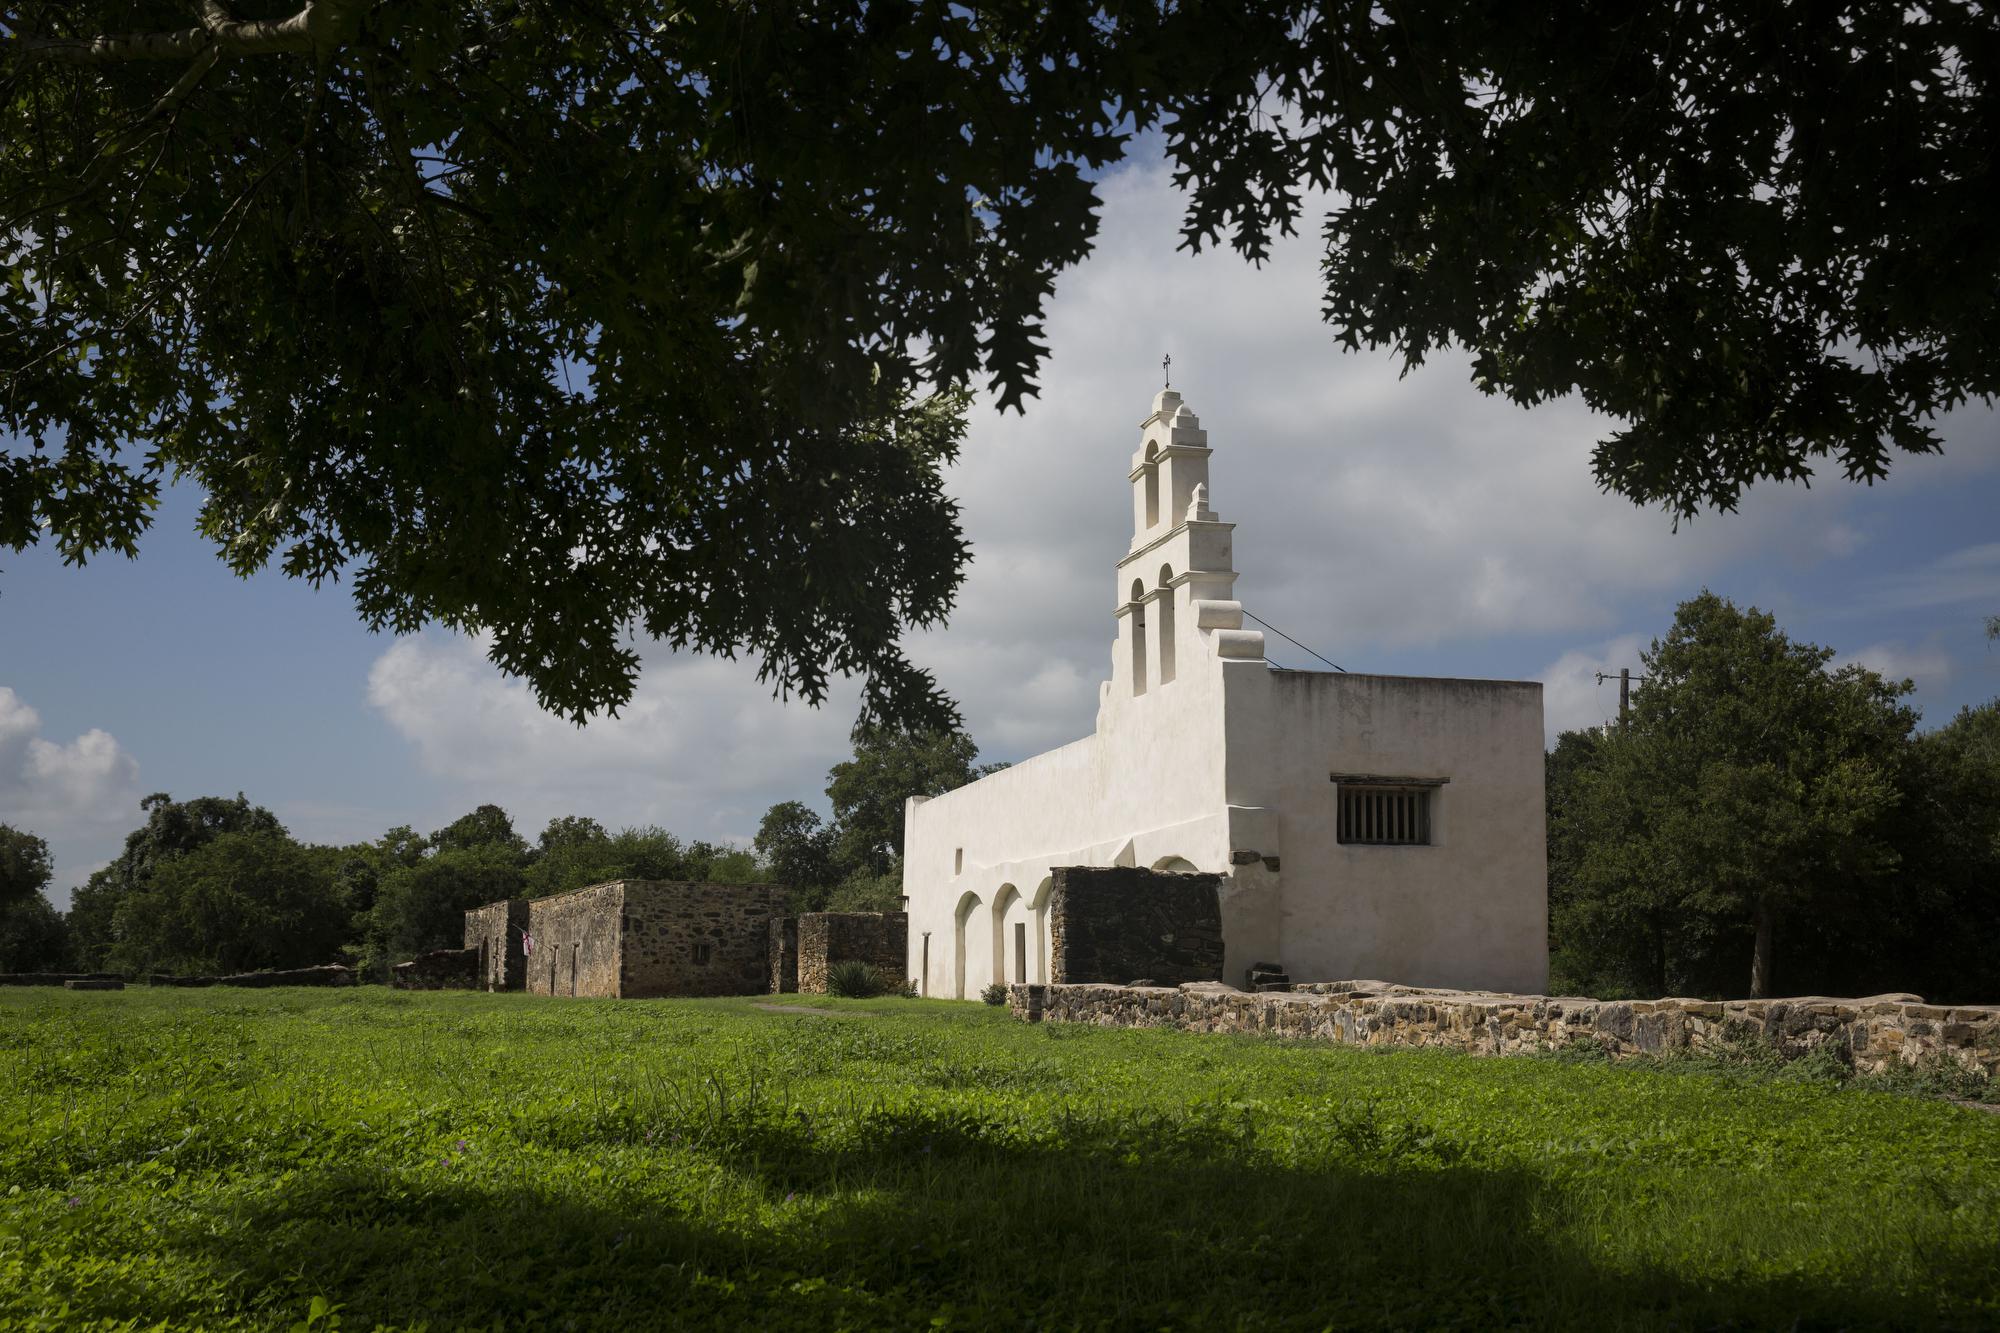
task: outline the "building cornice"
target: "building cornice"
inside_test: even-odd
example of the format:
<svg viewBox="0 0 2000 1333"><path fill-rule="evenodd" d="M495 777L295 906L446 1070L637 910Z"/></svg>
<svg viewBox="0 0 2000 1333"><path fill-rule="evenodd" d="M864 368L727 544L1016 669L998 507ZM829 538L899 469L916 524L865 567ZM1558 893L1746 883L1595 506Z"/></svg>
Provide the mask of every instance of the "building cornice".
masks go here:
<svg viewBox="0 0 2000 1333"><path fill-rule="evenodd" d="M1119 560L1117 568L1122 569L1127 564L1141 557L1170 540L1185 530L1201 529L1206 530L1233 531L1235 523L1216 520L1183 520L1161 535L1129 551L1127 555ZM1217 573L1234 571L1212 571Z"/></svg>

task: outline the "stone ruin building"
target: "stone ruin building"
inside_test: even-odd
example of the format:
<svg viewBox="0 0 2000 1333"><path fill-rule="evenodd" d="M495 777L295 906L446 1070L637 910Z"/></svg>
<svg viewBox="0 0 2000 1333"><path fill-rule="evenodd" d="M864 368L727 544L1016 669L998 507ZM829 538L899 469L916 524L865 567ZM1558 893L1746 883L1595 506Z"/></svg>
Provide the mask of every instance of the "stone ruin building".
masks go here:
<svg viewBox="0 0 2000 1333"><path fill-rule="evenodd" d="M601 998L701 997L789 992L824 993L829 972L842 961L857 960L875 969L888 987L904 985L907 928L903 913L788 913L786 888L777 885L618 880L544 898L502 900L466 911L462 949L437 951L396 967L396 985L413 989L462 988Z"/></svg>
<svg viewBox="0 0 2000 1333"><path fill-rule="evenodd" d="M907 916L903 913L865 913L823 912L773 919L770 932L771 992L827 994L832 969L843 962L858 961L874 969L886 986L901 988L907 951Z"/></svg>
<svg viewBox="0 0 2000 1333"><path fill-rule="evenodd" d="M730 885L621 879L529 902L524 989L533 994L619 998L740 995L762 992L768 983L769 920L786 909L786 889L772 884Z"/></svg>

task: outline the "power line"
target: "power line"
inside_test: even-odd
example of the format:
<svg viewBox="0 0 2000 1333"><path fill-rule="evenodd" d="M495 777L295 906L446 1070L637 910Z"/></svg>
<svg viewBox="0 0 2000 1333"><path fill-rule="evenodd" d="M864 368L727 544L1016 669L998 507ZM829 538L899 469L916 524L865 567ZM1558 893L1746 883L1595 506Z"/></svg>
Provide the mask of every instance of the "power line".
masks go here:
<svg viewBox="0 0 2000 1333"><path fill-rule="evenodd" d="M1346 673L1346 669L1266 621L1250 612L1246 609L1242 612L1245 616L1323 662L1337 671Z"/></svg>

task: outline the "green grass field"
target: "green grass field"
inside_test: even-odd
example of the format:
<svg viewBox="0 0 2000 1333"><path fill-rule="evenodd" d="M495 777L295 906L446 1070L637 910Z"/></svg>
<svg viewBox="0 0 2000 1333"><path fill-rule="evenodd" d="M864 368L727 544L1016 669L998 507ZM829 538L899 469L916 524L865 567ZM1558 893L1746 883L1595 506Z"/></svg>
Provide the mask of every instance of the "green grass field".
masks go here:
<svg viewBox="0 0 2000 1333"><path fill-rule="evenodd" d="M606 1002L360 991L0 992L0 1327L174 1327L855 1328L1992 1327L2000 1323L2000 1115L1932 1100L1763 1074L1350 1050L1171 1033L1020 1024L987 1006L901 1000Z"/></svg>

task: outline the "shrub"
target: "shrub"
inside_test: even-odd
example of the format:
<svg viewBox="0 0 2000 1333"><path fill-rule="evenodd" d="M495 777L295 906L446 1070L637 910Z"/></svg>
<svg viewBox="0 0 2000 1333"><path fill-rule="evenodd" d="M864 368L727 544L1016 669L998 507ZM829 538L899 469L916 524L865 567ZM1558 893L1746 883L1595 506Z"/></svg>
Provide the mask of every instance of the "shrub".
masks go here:
<svg viewBox="0 0 2000 1333"><path fill-rule="evenodd" d="M996 1006L1006 1004L1008 997L1008 989L1003 983L994 983L984 988L981 993L981 999L987 1004Z"/></svg>
<svg viewBox="0 0 2000 1333"><path fill-rule="evenodd" d="M882 978L875 968L861 961L850 959L834 965L828 975L827 987L830 994L848 998L868 998L881 994L884 989Z"/></svg>

